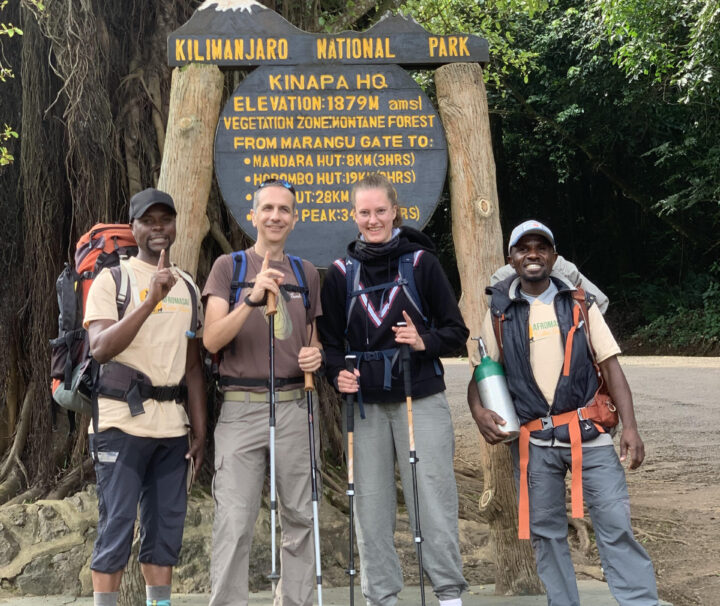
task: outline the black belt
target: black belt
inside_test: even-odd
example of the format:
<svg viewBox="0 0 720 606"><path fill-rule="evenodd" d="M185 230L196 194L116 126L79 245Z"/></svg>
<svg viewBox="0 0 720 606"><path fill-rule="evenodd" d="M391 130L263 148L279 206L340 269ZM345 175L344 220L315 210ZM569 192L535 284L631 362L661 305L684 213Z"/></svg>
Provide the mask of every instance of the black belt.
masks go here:
<svg viewBox="0 0 720 606"><path fill-rule="evenodd" d="M268 379L242 378L238 378L227 376L221 376L218 381L218 384L223 387L227 386L240 387L263 387L269 390L271 387ZM298 376L299 377L281 378L275 378L275 388L281 388L288 385L303 384L304 382L304 377Z"/></svg>

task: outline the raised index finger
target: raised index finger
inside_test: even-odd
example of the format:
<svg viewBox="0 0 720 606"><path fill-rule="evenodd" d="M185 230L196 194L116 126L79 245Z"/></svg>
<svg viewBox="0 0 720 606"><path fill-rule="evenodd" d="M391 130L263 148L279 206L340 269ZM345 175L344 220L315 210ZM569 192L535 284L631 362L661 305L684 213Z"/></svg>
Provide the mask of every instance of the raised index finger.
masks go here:
<svg viewBox="0 0 720 606"><path fill-rule="evenodd" d="M157 269L160 270L164 268L165 264L165 249L163 248L160 253L158 265Z"/></svg>
<svg viewBox="0 0 720 606"><path fill-rule="evenodd" d="M404 310L402 312L406 322L408 326L414 326L414 324L411 319L411 318L408 313Z"/></svg>

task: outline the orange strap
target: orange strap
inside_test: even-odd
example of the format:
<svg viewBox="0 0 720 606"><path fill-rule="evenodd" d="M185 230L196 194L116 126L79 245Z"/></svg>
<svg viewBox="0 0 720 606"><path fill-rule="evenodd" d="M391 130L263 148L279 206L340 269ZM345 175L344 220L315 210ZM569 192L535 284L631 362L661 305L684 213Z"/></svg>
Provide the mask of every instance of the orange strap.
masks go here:
<svg viewBox="0 0 720 606"><path fill-rule="evenodd" d="M580 306L576 303L573 308L573 324L568 333L565 348L565 353L563 369L563 376L569 376L572 352L573 337L578 327L580 316Z"/></svg>
<svg viewBox="0 0 720 606"><path fill-rule="evenodd" d="M568 425L571 448L571 501L573 518L583 518L582 458L582 444L578 409L549 417L551 418L553 427ZM528 472L530 433L544 428L542 419L536 419L521 426L519 439L520 477L520 490L518 511L519 521L518 535L519 539L530 539L529 508ZM602 432L602 428L596 424L597 428Z"/></svg>

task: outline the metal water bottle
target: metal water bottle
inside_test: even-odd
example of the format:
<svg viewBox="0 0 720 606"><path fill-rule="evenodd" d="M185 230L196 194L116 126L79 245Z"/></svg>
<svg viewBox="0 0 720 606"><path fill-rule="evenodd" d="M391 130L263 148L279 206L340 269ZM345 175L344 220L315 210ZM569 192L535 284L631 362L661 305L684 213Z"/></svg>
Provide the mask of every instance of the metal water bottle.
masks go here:
<svg viewBox="0 0 720 606"><path fill-rule="evenodd" d="M504 426L498 425L499 429L510 434L503 442L509 442L514 440L519 436L520 424L508 389L507 383L502 365L494 360L488 355L482 337L472 338L478 341L479 352L481 358L480 363L475 369L473 374L483 406L501 416L507 422Z"/></svg>

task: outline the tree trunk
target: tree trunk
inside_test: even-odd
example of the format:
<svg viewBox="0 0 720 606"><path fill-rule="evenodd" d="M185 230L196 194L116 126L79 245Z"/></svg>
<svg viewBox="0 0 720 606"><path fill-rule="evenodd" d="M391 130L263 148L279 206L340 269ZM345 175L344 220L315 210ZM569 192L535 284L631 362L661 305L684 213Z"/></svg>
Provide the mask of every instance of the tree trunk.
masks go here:
<svg viewBox="0 0 720 606"><path fill-rule="evenodd" d="M472 336L478 336L487 307L484 288L495 269L504 264L494 161L492 151L487 101L482 69L478 64L453 64L440 67L435 74L438 103L447 138L450 161L450 183L453 232L458 269L462 285L461 310ZM517 510L511 460L507 446L488 446L481 440L483 451L483 470L485 490L490 502L486 505L496 556L496 595L542 593L542 587L536 574L531 546L528 541L520 542L517 538Z"/></svg>
<svg viewBox="0 0 720 606"><path fill-rule="evenodd" d="M213 146L215 130L219 116L223 84L223 77L217 66L192 64L183 69L176 68L173 72L167 132L158 189L168 192L173 197L178 211L176 244L172 252L173 261L192 275L196 273L200 248L209 228L206 212L213 174Z"/></svg>

